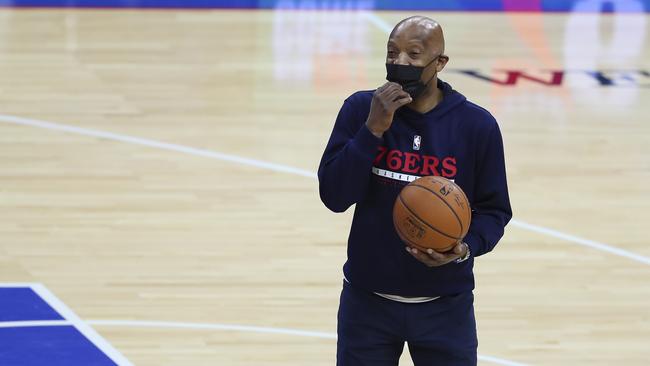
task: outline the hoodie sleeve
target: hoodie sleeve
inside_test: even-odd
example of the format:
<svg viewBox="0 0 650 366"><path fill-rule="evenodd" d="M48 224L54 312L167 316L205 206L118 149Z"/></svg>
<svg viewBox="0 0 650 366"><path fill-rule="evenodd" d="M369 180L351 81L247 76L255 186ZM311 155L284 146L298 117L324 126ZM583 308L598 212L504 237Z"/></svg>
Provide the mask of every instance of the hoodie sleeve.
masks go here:
<svg viewBox="0 0 650 366"><path fill-rule="evenodd" d="M475 189L472 219L468 233L464 240L469 245L472 256L476 257L489 252L494 248L503 235L505 227L512 217L512 212L510 204L507 185L502 136L498 126L495 121L482 150L477 161L477 174L475 178Z"/></svg>
<svg viewBox="0 0 650 366"><path fill-rule="evenodd" d="M344 212L352 205L362 200L366 195L368 189L372 165L378 147L382 141L371 133L365 125L366 115L362 116L362 111L355 108L354 98L350 97L344 103L339 113L329 140L321 160L318 171L319 187L320 198L327 208L335 212Z"/></svg>

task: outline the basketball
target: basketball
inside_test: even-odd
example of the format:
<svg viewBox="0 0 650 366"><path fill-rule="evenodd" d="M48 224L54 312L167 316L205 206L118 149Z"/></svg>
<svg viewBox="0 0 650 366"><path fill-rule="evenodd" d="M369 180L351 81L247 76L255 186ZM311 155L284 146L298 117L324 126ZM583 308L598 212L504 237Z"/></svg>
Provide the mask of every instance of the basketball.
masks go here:
<svg viewBox="0 0 650 366"><path fill-rule="evenodd" d="M395 228L400 238L407 244L420 250L434 249L439 252L444 252L453 248L458 240L462 240L468 231L471 220L471 209L467 197L460 187L448 179L438 176L426 176L417 179L404 187L396 199L393 210L393 220Z"/></svg>

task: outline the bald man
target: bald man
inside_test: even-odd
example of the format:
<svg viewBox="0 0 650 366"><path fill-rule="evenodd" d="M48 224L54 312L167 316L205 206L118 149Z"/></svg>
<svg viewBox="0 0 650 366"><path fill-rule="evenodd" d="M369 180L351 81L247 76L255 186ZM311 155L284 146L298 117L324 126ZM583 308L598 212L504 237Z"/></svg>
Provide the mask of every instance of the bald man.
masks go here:
<svg viewBox="0 0 650 366"><path fill-rule="evenodd" d="M442 27L432 19L418 16L400 21L390 34L387 45L386 68L388 82L374 90L356 92L344 101L318 170L320 196L325 205L334 212L342 212L356 204L348 241L348 257L344 267L344 279L338 316L337 366L396 366L406 341L416 366L477 365L477 339L473 303L474 276L473 269L474 258L490 252L501 238L512 215L508 194L502 139L497 122L486 110L470 102L448 84L437 78L449 60L446 55ZM422 252L402 242L395 231L392 220L392 207L401 189L416 178L429 175L441 176L455 181L465 192L472 208L472 221L467 236L448 252Z"/></svg>

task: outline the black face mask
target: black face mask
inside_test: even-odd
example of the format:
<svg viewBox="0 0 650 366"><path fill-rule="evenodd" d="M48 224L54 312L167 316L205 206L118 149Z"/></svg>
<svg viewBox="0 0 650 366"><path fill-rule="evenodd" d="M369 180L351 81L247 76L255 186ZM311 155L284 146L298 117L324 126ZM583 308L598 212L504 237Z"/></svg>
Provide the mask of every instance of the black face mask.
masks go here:
<svg viewBox="0 0 650 366"><path fill-rule="evenodd" d="M388 81L395 82L401 85L406 92L414 99L422 93L436 74L434 74L425 84L420 80L424 69L430 65L433 61L437 60L439 56L437 56L425 66L402 65L396 64L386 64L387 74L386 78Z"/></svg>

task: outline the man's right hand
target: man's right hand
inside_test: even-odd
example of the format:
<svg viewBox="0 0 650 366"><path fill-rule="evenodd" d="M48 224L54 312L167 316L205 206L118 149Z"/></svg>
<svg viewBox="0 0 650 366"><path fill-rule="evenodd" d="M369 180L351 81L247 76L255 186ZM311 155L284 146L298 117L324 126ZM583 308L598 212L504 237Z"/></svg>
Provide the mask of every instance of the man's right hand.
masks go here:
<svg viewBox="0 0 650 366"><path fill-rule="evenodd" d="M371 103L369 115L366 124L367 128L376 136L381 138L384 132L390 128L395 111L399 108L413 101L408 93L402 90L402 86L394 82L388 82L375 90Z"/></svg>

